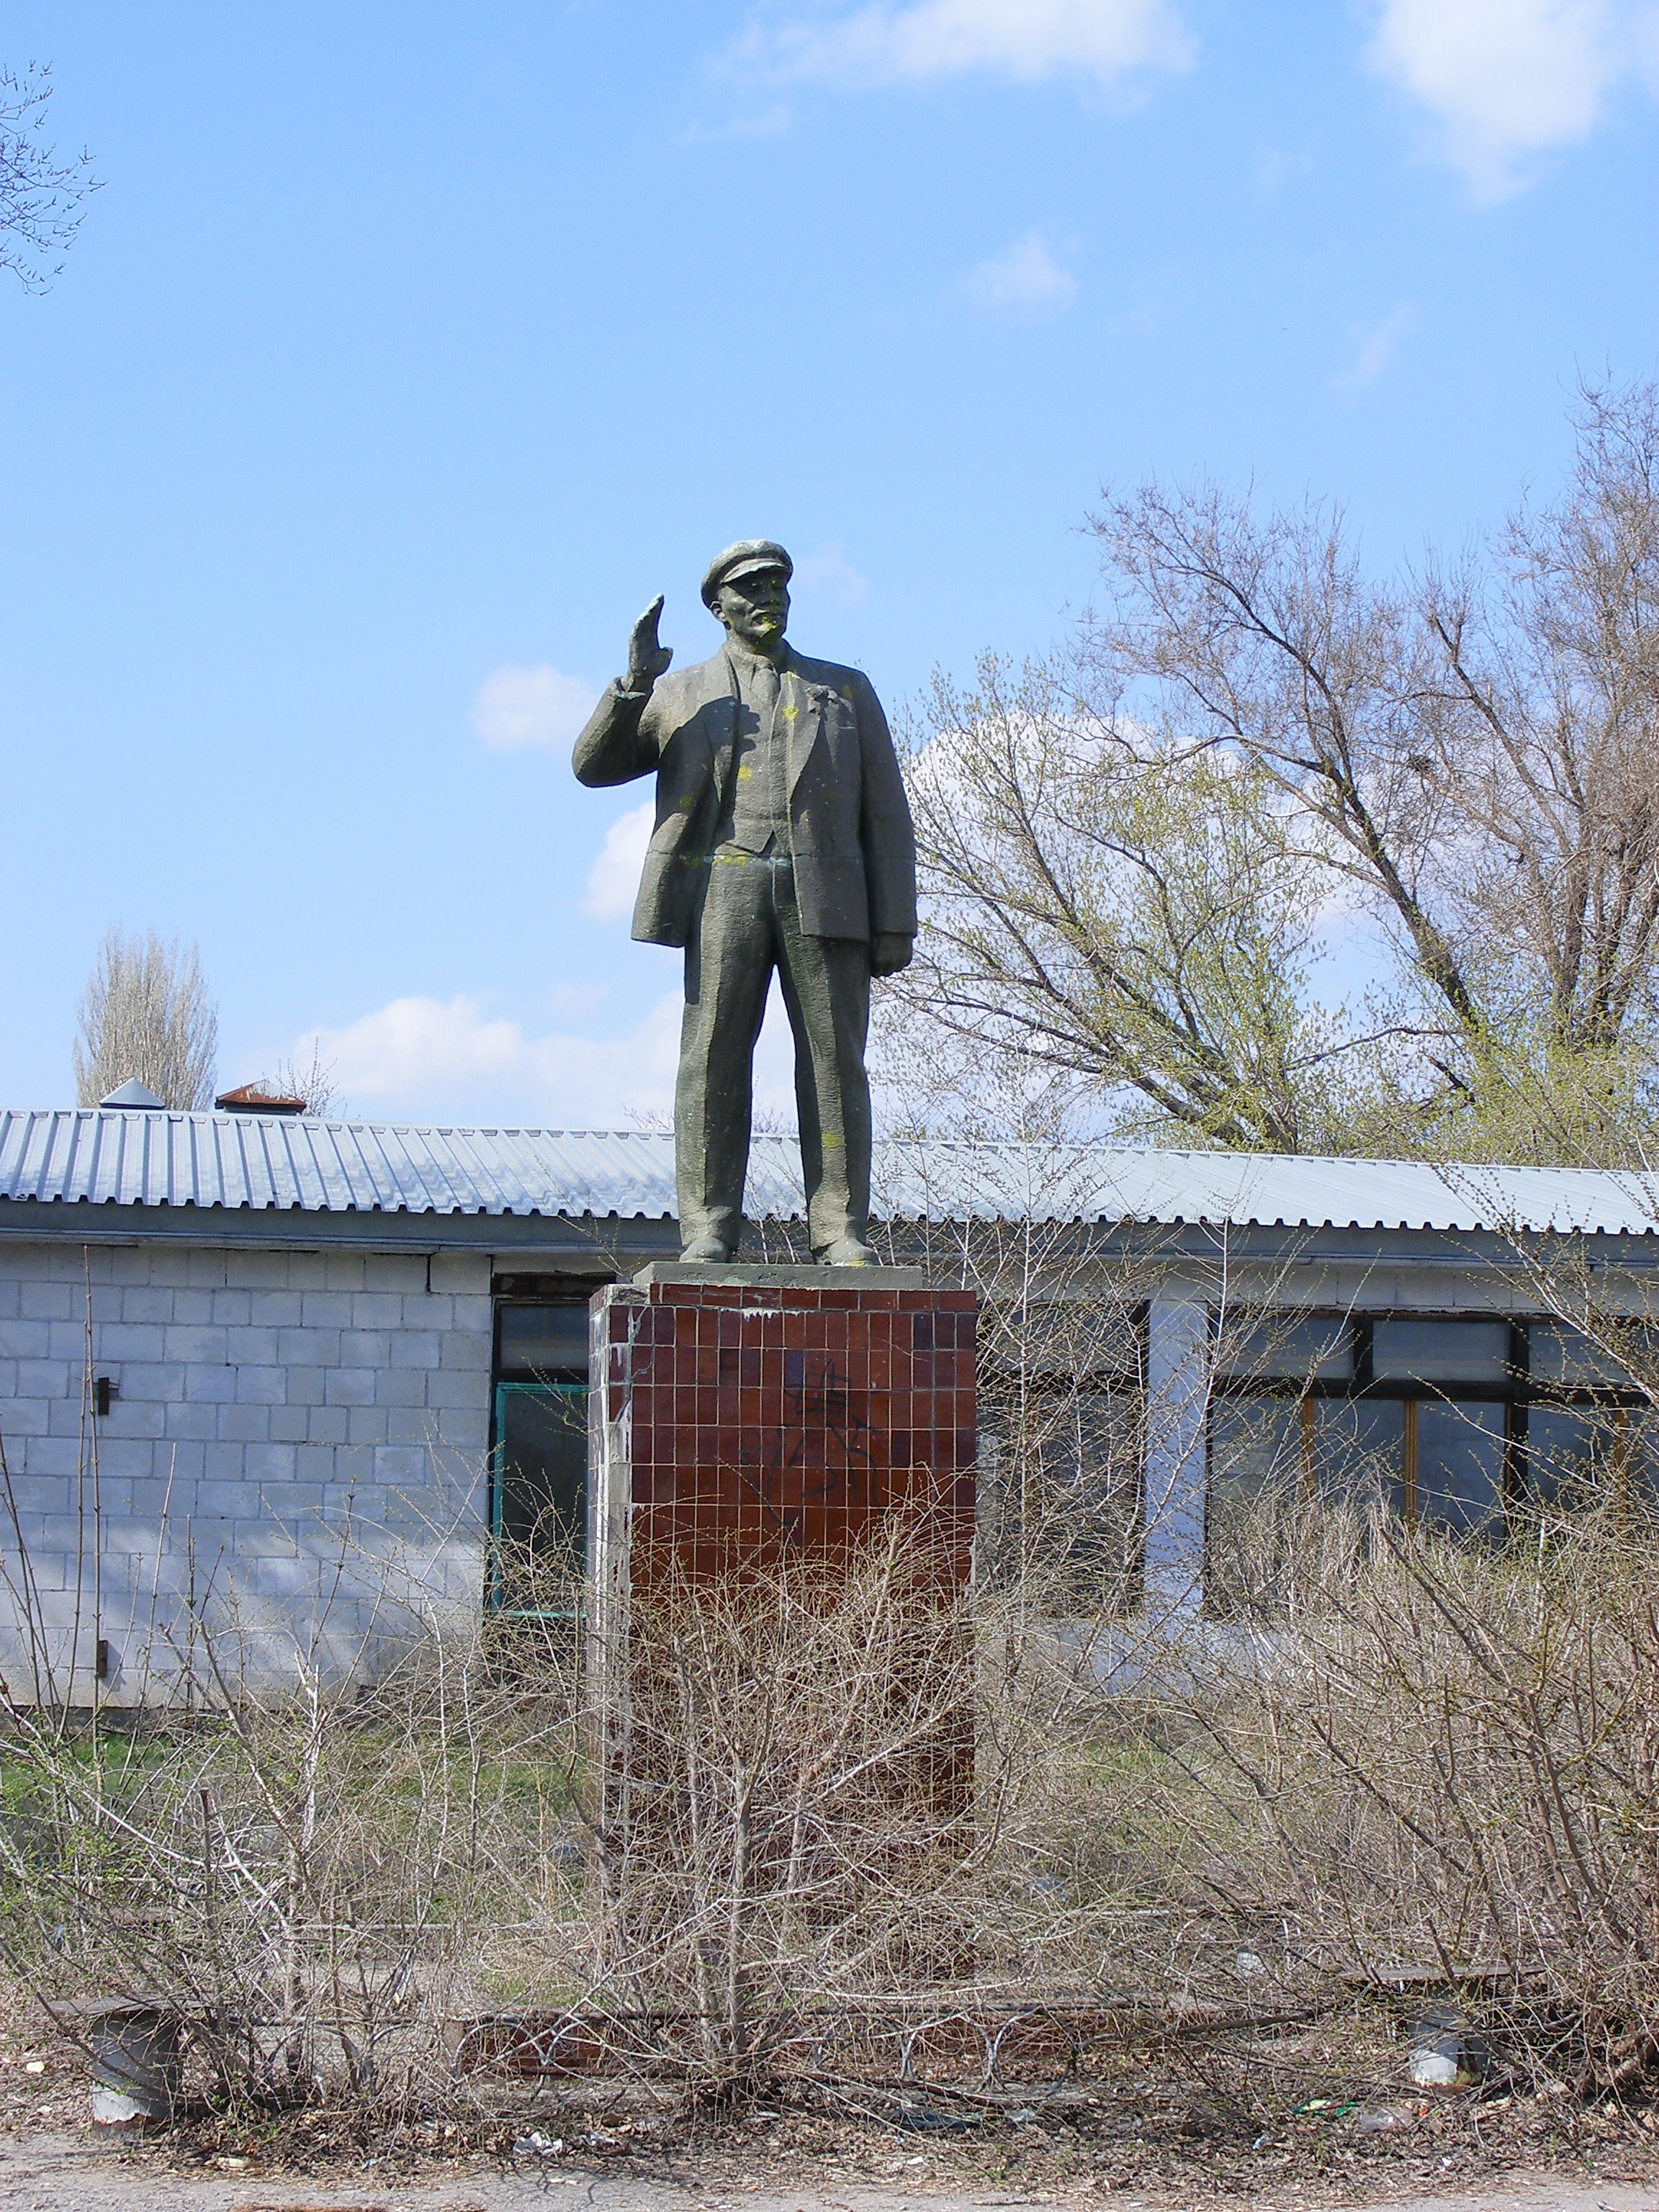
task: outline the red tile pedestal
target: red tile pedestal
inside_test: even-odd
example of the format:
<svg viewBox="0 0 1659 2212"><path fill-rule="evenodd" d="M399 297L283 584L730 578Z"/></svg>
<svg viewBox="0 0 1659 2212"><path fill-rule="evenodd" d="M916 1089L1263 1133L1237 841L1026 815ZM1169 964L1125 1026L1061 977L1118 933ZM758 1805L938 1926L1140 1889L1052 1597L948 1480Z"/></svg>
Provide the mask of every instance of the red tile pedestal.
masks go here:
<svg viewBox="0 0 1659 2212"><path fill-rule="evenodd" d="M975 1515L976 1297L969 1291L928 1287L918 1271L656 1267L596 1296L592 1310L589 1473L590 1705L598 1729L596 1769L612 1788L628 1763L629 1606L675 1576L731 1582L773 1577L787 1561L830 1570L895 1535L910 1581L951 1602L967 1588ZM931 1794L959 1802L971 1778L971 1720L963 1713L933 1763Z"/></svg>
<svg viewBox="0 0 1659 2212"><path fill-rule="evenodd" d="M591 1586L601 1607L612 1589L641 1588L674 1560L694 1575L756 1571L785 1556L831 1559L869 1541L897 1516L912 1556L928 1559L942 1585L959 1585L968 1574L974 1511L976 1297L970 1291L928 1288L915 1270L872 1270L870 1286L847 1287L851 1270L657 1268L639 1282L601 1291L592 1305L589 1558Z"/></svg>

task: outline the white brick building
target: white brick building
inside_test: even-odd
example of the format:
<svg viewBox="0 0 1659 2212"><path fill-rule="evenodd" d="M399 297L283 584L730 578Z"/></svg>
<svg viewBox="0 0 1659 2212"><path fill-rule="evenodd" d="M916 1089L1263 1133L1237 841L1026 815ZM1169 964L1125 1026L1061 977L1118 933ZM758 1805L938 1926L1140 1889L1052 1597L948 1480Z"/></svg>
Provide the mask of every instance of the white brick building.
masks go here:
<svg viewBox="0 0 1659 2212"><path fill-rule="evenodd" d="M0 1115L0 1668L15 1698L46 1690L120 1703L178 1694L201 1672L204 1625L249 1668L291 1674L298 1656L362 1668L419 1622L471 1621L489 1598L491 1542L556 1513L575 1535L585 1508L586 1306L593 1288L677 1252L672 1141L659 1135L392 1128L265 1115L106 1109ZM1659 1261L1654 1200L1638 1177L1110 1150L933 1146L889 1152L878 1167L896 1254L954 1276L966 1222L1055 1224L1085 1261L1064 1294L1134 1279L1133 1313L1113 1371L1064 1382L1101 1406L1073 1405L1080 1498L1092 1498L1084 1461L1127 1396L1139 1456L1115 1510L1127 1516L1147 1601L1197 1603L1223 1506L1291 1468L1311 1491L1364 1445L1402 1510L1474 1529L1524 1487L1600 1450L1589 1415L1610 1407L1644 1468L1658 1464L1644 1389L1576 1341L1539 1300L1534 1259L1555 1231L1618 1310L1646 1315ZM780 1258L799 1218L799 1164L787 1139L757 1139L750 1203ZM1269 1309L1284 1327L1257 1342L1249 1316ZM994 1421L994 1376L983 1375L982 1421Z"/></svg>
<svg viewBox="0 0 1659 2212"><path fill-rule="evenodd" d="M6 1480L0 1510L0 1663L14 1696L33 1695L38 1672L83 1702L97 1681L112 1703L178 1692L210 1626L246 1667L292 1673L296 1645L334 1664L372 1665L377 1645L407 1631L411 1610L434 1625L484 1603L489 1531L511 1507L490 1448L559 1388L533 1352L497 1354L497 1309L562 1318L564 1387L579 1386L580 1335L592 1287L677 1248L672 1223L613 1224L608 1237L556 1211L566 1191L536 1182L535 1139L368 1130L274 1117L103 1109L0 1121L0 1437Z"/></svg>
<svg viewBox="0 0 1659 2212"><path fill-rule="evenodd" d="M476 1604L482 1565L478 1534L489 1438L493 1316L487 1255L264 1250L176 1244L7 1240L0 1243L0 1399L12 1502L29 1545L40 1620L67 1636L80 1610L112 1689L167 1662L164 1649L143 1654L154 1613L163 1638L189 1636L170 1603L194 1588L209 1606L215 1593L256 1619L267 1603L291 1608L349 1520L417 1567L434 1600ZM329 1638L349 1641L368 1626L367 1607L391 1595L396 1584L331 1595ZM93 1541L96 1603L81 1563Z"/></svg>

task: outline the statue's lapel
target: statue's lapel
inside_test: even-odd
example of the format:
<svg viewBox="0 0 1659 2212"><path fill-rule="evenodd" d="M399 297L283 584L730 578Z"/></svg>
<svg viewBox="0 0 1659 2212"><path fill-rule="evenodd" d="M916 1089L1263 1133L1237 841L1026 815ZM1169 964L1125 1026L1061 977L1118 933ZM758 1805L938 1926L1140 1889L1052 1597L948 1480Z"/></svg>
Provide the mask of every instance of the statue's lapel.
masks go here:
<svg viewBox="0 0 1659 2212"><path fill-rule="evenodd" d="M786 733L786 757L788 787L792 794L823 728L826 696L822 686L810 684L794 669L787 667L781 672L779 707Z"/></svg>
<svg viewBox="0 0 1659 2212"><path fill-rule="evenodd" d="M714 784L722 805L734 775L738 740L739 697L736 673L728 654L723 652L717 657L726 678L726 690L715 691L710 701L710 718L708 725L712 757Z"/></svg>

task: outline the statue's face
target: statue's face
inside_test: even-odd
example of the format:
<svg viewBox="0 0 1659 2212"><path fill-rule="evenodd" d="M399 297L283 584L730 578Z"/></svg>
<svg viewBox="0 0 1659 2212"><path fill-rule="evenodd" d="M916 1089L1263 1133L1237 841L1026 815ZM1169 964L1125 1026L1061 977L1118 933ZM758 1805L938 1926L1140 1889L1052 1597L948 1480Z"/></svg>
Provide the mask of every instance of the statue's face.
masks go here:
<svg viewBox="0 0 1659 2212"><path fill-rule="evenodd" d="M774 649L783 637L789 612L789 599L786 574L780 568L752 571L720 585L716 592L714 611L732 638L755 653L766 653Z"/></svg>

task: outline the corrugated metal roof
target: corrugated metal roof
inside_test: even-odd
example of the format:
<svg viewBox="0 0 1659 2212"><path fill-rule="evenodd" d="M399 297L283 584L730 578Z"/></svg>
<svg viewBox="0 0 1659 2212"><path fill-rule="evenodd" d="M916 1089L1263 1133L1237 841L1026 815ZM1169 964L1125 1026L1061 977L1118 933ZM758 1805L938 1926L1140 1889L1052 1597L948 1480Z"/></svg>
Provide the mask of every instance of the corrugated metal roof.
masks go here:
<svg viewBox="0 0 1659 2212"><path fill-rule="evenodd" d="M669 1218L675 1208L672 1142L667 1133L428 1127L255 1115L100 1109L0 1114L0 1198L63 1203L381 1212ZM876 1209L881 1218L996 1218L1471 1231L1485 1228L1652 1233L1659 1225L1659 1192L1644 1175L1505 1167L1437 1168L1422 1164L1118 1148L1100 1145L930 1143L884 1145L878 1152ZM753 1146L748 1204L756 1218L798 1219L803 1209L798 1152L793 1139L757 1135Z"/></svg>
<svg viewBox="0 0 1659 2212"><path fill-rule="evenodd" d="M1468 1231L1517 1230L1649 1235L1659 1230L1659 1187L1645 1176L1594 1170L1494 1166L1438 1167L1421 1163L1083 1146L921 1146L895 1150L885 1164L884 1211L894 1215L954 1218L966 1215L1178 1224Z"/></svg>

